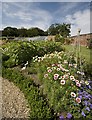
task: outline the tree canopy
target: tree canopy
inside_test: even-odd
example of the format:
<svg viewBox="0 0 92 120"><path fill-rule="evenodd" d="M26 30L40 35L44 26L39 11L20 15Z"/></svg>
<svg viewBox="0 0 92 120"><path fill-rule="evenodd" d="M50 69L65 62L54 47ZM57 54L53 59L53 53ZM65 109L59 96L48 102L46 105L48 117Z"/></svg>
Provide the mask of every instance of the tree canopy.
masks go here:
<svg viewBox="0 0 92 120"><path fill-rule="evenodd" d="M11 27L7 27L3 29L5 30L2 31L2 36L10 37L8 36L17 37L28 37L41 36L47 35L47 32L40 29L36 27L34 28L27 29L23 27L19 29Z"/></svg>
<svg viewBox="0 0 92 120"><path fill-rule="evenodd" d="M59 34L63 37L71 36L70 35L70 31L71 25L69 24L62 23L64 24L56 23L54 23L56 24L52 24L49 28L48 31L49 35L54 35Z"/></svg>
<svg viewBox="0 0 92 120"><path fill-rule="evenodd" d="M48 31L45 31L37 27L35 27L27 29L23 27L19 29L14 27L8 27L4 28L4 30L2 32L2 36L11 37L9 36L14 37L28 37L41 36L54 35L58 34L62 36L62 37L66 37L70 35L70 24L66 24L64 23L62 24L58 23L54 23L56 24L52 24L47 30Z"/></svg>

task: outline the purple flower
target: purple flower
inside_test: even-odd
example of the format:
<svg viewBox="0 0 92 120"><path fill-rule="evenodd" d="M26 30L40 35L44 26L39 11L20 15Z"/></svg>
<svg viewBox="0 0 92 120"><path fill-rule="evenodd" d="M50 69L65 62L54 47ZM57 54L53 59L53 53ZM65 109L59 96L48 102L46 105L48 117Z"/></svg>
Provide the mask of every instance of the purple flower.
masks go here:
<svg viewBox="0 0 92 120"><path fill-rule="evenodd" d="M90 108L88 107L86 107L86 110L90 111Z"/></svg>
<svg viewBox="0 0 92 120"><path fill-rule="evenodd" d="M88 86L90 90L92 88L89 84L89 86Z"/></svg>
<svg viewBox="0 0 92 120"><path fill-rule="evenodd" d="M80 96L81 95L84 93L80 91L78 92Z"/></svg>
<svg viewBox="0 0 92 120"><path fill-rule="evenodd" d="M85 95L85 98L88 99L89 99L89 95Z"/></svg>
<svg viewBox="0 0 92 120"><path fill-rule="evenodd" d="M84 116L86 116L84 112L82 110L82 114L81 112L82 116L86 117Z"/></svg>
<svg viewBox="0 0 92 120"><path fill-rule="evenodd" d="M80 95L79 98L82 99L82 95Z"/></svg>
<svg viewBox="0 0 92 120"><path fill-rule="evenodd" d="M90 109L92 109L92 104L90 104Z"/></svg>
<svg viewBox="0 0 92 120"><path fill-rule="evenodd" d="M84 101L85 106L89 105L88 104L88 102L86 101Z"/></svg>
<svg viewBox="0 0 92 120"><path fill-rule="evenodd" d="M62 116L59 116L60 120L64 120L64 116L60 115Z"/></svg>
<svg viewBox="0 0 92 120"><path fill-rule="evenodd" d="M72 118L72 114L68 113L67 114L67 118L70 119Z"/></svg>

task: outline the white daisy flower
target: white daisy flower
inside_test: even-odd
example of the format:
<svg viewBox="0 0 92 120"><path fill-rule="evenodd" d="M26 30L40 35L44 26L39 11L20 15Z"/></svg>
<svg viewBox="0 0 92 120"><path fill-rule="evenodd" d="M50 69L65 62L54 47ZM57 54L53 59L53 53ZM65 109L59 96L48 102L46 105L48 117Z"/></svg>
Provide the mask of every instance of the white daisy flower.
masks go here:
<svg viewBox="0 0 92 120"><path fill-rule="evenodd" d="M57 71L60 71L60 68L57 68Z"/></svg>
<svg viewBox="0 0 92 120"><path fill-rule="evenodd" d="M76 97L76 94L73 92L71 92L71 95L72 97Z"/></svg>
<svg viewBox="0 0 92 120"><path fill-rule="evenodd" d="M89 85L89 82L87 81L84 82L86 83L84 84Z"/></svg>
<svg viewBox="0 0 92 120"><path fill-rule="evenodd" d="M70 80L75 81L74 75L73 77L71 74L70 79Z"/></svg>
<svg viewBox="0 0 92 120"><path fill-rule="evenodd" d="M60 83L61 85L65 85L65 80L61 80Z"/></svg>

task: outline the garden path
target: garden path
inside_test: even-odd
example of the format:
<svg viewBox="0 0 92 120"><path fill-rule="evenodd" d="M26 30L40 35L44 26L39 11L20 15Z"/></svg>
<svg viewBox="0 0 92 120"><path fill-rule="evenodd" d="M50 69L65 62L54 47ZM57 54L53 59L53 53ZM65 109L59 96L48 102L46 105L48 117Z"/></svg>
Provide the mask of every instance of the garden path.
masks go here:
<svg viewBox="0 0 92 120"><path fill-rule="evenodd" d="M3 99L2 106L2 117L5 118L5 117L8 118L28 118L30 109L29 109L27 100L25 99L24 95L20 90L19 88L14 85L15 84L11 82L6 79L3 79L2 77L2 101Z"/></svg>

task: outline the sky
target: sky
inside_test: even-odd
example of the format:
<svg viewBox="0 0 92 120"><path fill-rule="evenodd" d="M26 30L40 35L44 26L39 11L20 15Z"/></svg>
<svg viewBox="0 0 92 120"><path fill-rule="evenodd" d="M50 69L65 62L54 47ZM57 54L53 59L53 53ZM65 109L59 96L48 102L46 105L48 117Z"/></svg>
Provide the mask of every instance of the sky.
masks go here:
<svg viewBox="0 0 92 120"><path fill-rule="evenodd" d="M0 25L0 29L3 29L8 26L20 28L23 27L28 28L26 29L33 27L38 27L44 30L44 31L48 29L51 24L58 23L70 23L71 25L71 34L72 36L77 34L78 28L82 29L81 30L81 34L91 33L90 32L90 12L91 12L90 8L90 4L91 4L89 0L83 0L86 2L84 2L81 0L76 0L76 2L73 2L73 0L69 1L65 0L61 2L60 0L56 0L59 2L55 2L55 0L51 1L46 0L46 2L42 2L42 0L26 0L26 2L23 2L23 0L13 0L13 3L12 0L2 0L4 1L0 2L0 17L2 20L1 24Z"/></svg>

